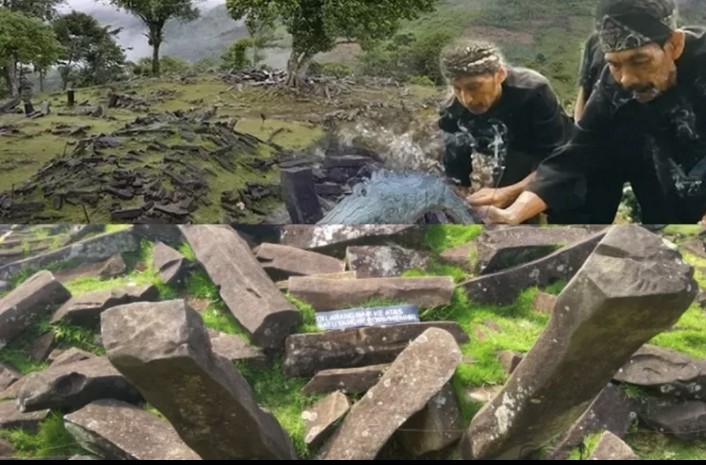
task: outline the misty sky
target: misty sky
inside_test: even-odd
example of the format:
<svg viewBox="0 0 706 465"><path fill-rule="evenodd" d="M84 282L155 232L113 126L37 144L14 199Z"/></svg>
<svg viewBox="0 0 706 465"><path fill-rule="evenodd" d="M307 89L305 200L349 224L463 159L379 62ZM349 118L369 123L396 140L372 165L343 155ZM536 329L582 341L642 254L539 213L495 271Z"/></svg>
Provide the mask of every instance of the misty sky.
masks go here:
<svg viewBox="0 0 706 465"><path fill-rule="evenodd" d="M151 50L143 34L146 30L136 18L114 7L106 0L65 0L65 4L58 8L63 14L72 10L92 14L101 24L109 24L115 27L124 27L123 31L118 37L119 44L127 49L125 54L129 60L135 61L143 57L151 56ZM224 4L226 0L197 0L197 5L200 9L205 10ZM165 46L165 51L169 51L169 45Z"/></svg>

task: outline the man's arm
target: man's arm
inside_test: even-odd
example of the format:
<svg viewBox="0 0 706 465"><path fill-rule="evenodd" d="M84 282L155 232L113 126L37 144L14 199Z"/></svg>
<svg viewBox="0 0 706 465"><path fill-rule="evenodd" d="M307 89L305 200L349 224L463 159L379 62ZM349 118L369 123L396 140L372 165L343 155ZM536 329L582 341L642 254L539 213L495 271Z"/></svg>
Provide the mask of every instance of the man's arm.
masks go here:
<svg viewBox="0 0 706 465"><path fill-rule="evenodd" d="M528 107L528 115L532 138L529 154L535 158L538 163L546 158L569 140L573 131L573 123L562 107L557 96L548 84L538 89L530 101Z"/></svg>
<svg viewBox="0 0 706 465"><path fill-rule="evenodd" d="M583 87L580 87L579 90L574 107L574 121L578 121L582 118L585 107L586 101L586 97L587 93Z"/></svg>
<svg viewBox="0 0 706 465"><path fill-rule="evenodd" d="M476 207L492 205L501 208L506 207L516 200L520 194L524 191L535 177L535 172L534 172L515 184L496 189L492 188L483 188L467 197L467 200L472 207Z"/></svg>

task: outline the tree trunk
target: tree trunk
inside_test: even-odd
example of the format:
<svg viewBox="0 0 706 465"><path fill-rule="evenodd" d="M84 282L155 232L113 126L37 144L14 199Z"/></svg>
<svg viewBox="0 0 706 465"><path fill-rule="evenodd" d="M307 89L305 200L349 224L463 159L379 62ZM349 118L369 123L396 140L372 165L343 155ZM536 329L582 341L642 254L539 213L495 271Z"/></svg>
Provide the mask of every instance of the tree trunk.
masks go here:
<svg viewBox="0 0 706 465"><path fill-rule="evenodd" d="M7 66L2 66L0 70L2 73L3 80L5 81L5 87L7 92L9 96L13 96L13 89L12 80L9 67Z"/></svg>
<svg viewBox="0 0 706 465"><path fill-rule="evenodd" d="M160 42L153 41L153 46L152 69L152 73L154 77L159 77L161 73L160 64L160 56L159 52L160 46Z"/></svg>
<svg viewBox="0 0 706 465"><path fill-rule="evenodd" d="M46 71L42 69L40 69L39 72L39 81L40 93L44 93L44 87L45 81Z"/></svg>
<svg viewBox="0 0 706 465"><path fill-rule="evenodd" d="M302 82L310 65L314 55L307 52L298 52L292 51L287 64L287 86L294 87L298 87Z"/></svg>

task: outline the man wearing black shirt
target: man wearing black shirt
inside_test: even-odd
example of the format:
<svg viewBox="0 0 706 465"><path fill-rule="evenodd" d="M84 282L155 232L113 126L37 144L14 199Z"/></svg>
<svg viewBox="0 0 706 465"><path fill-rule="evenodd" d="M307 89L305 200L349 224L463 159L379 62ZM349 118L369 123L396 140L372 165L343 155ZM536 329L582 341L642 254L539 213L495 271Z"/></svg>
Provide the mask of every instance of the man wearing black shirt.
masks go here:
<svg viewBox="0 0 706 465"><path fill-rule="evenodd" d="M579 91L574 108L574 120L579 121L582 117L585 106L592 93L595 86L606 64L604 59L604 55L600 43L598 33L594 32L586 41L584 45L579 75Z"/></svg>
<svg viewBox="0 0 706 465"><path fill-rule="evenodd" d="M571 129L571 121L563 110L547 79L533 70L511 67L504 63L501 55L493 45L474 41L461 41L446 48L442 54L442 71L454 90L454 96L447 108L442 111L439 125L445 134L444 164L446 175L465 187L472 187L475 192L467 198L471 205L492 205L504 207L512 203L527 185L538 163L568 140Z"/></svg>
<svg viewBox="0 0 706 465"><path fill-rule="evenodd" d="M601 78L569 143L543 162L538 169L534 180L512 205L505 209L486 207L479 214L489 222L517 224L546 210L565 210L586 205L586 179L605 167L626 177L615 177L619 182L630 181L641 208L643 223L654 224L697 223L706 214L706 28L676 28L676 7L673 0L602 0L597 10L597 30L608 67L604 69ZM600 223L612 222L619 203L619 198L602 206L600 213L592 212L595 218L600 216ZM624 151L625 141L629 141L633 149Z"/></svg>

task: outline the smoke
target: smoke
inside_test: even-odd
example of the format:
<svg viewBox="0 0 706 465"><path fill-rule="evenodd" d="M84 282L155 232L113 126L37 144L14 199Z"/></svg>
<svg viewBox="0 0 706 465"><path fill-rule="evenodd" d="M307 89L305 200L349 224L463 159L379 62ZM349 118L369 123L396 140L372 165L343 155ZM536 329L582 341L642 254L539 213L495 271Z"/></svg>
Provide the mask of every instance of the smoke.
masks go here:
<svg viewBox="0 0 706 465"><path fill-rule="evenodd" d="M365 120L359 122L352 128L345 128L338 131L338 137L341 145L350 145L360 143L370 147L378 153L388 169L399 171L412 170L433 173L438 173L442 171L442 166L440 162L444 146L444 140L439 130L433 125L417 122L401 132L389 126L381 126L379 121Z"/></svg>

